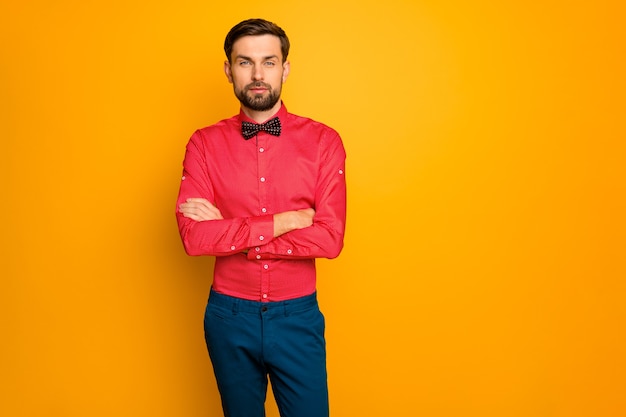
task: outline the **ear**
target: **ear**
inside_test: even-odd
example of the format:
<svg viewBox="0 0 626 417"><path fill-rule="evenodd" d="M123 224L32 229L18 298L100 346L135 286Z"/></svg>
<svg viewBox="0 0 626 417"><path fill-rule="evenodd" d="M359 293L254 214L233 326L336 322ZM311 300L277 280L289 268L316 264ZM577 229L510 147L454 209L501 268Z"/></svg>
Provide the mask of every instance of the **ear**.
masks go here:
<svg viewBox="0 0 626 417"><path fill-rule="evenodd" d="M232 84L233 82L232 72L231 68L231 64L230 64L227 59L224 63L224 71L228 80L228 82Z"/></svg>
<svg viewBox="0 0 626 417"><path fill-rule="evenodd" d="M290 72L290 63L291 62L287 61L283 64L283 67L282 82L283 84L285 83Z"/></svg>

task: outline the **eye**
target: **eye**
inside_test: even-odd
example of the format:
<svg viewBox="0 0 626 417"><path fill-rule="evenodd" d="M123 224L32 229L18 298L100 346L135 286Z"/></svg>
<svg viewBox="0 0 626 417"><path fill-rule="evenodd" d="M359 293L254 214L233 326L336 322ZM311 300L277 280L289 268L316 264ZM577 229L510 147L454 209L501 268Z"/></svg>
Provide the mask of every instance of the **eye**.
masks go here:
<svg viewBox="0 0 626 417"><path fill-rule="evenodd" d="M276 63L272 61L267 61L266 60L265 65L268 66L272 67L276 65Z"/></svg>
<svg viewBox="0 0 626 417"><path fill-rule="evenodd" d="M244 60L240 61L239 60L239 65L242 66L246 66L250 65L250 61Z"/></svg>

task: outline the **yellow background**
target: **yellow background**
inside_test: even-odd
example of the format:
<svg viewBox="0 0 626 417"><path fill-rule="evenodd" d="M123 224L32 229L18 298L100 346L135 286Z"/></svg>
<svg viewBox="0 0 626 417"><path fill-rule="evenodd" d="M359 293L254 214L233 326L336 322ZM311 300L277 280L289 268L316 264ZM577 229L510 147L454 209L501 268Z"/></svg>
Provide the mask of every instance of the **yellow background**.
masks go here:
<svg viewBox="0 0 626 417"><path fill-rule="evenodd" d="M222 71L222 41L230 26L247 17L263 17L278 22L290 35L292 71L283 95L290 111L326 122L341 132L348 154L348 225L344 253L334 261L319 261L319 298L326 316L332 415L337 416L609 417L626 415L626 275L625 14L620 1L336 1L211 2L183 1L3 1L0 7L0 155L2 236L0 416L218 416L219 401L202 333L202 318L210 281L211 258L187 258L177 235L174 208L185 145L193 130L238 112L238 104ZM270 401L269 417L279 415Z"/></svg>

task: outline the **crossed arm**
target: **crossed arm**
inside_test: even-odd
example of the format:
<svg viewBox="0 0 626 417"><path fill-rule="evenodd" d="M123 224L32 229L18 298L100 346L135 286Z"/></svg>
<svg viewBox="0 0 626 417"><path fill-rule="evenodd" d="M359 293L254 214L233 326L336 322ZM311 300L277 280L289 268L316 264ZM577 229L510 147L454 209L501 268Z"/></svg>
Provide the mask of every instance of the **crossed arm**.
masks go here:
<svg viewBox="0 0 626 417"><path fill-rule="evenodd" d="M345 153L340 138L336 133L330 132L323 136L312 158L320 156L314 171L303 173L310 180L315 179L315 189L308 190L306 195L297 187L288 188L294 181L286 182L286 193L292 194L300 201L309 201L308 206L301 205L291 208L294 204L287 204L285 211L252 216L247 210L227 210L217 204L209 167L215 170L228 169L228 165L219 165L224 161L211 159L220 149L204 149L213 142L206 140L201 131L196 131L188 143L183 164L183 174L177 208L177 219L179 230L186 252L190 255L226 256L241 252L248 252L248 259L291 259L334 258L341 252L345 227L346 191L344 169ZM255 204L244 199L238 204ZM254 253L249 253L248 248L255 248Z"/></svg>
<svg viewBox="0 0 626 417"><path fill-rule="evenodd" d="M274 238L294 230L302 229L312 225L315 212L312 208L299 210L282 212L273 215L273 230ZM183 216L196 221L200 221L221 220L223 217L219 209L204 198L190 198L179 206L179 211Z"/></svg>

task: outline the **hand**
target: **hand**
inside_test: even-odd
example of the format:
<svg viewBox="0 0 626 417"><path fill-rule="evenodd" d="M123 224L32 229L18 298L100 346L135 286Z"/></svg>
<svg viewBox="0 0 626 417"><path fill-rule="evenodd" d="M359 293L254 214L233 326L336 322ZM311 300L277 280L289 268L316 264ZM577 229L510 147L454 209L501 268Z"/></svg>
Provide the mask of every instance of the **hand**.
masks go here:
<svg viewBox="0 0 626 417"><path fill-rule="evenodd" d="M296 220L296 229L299 229L311 226L313 223L313 219L316 211L312 208L305 209L299 210L295 212Z"/></svg>
<svg viewBox="0 0 626 417"><path fill-rule="evenodd" d="M290 211L279 213L274 215L274 238L294 230L301 229L311 226L313 223L313 218L315 214L315 209L310 208L294 211Z"/></svg>
<svg viewBox="0 0 626 417"><path fill-rule="evenodd" d="M207 200L203 198L190 198L179 206L179 212L183 214L183 216L196 221L219 220L224 218L221 213L217 208Z"/></svg>

